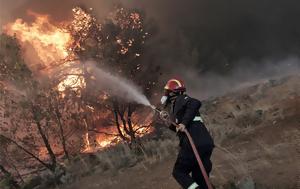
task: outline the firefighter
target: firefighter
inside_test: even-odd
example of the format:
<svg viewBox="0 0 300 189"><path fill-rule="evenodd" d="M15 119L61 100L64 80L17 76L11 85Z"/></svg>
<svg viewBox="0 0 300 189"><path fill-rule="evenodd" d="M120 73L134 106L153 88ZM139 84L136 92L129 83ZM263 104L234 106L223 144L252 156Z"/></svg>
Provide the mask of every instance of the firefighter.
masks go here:
<svg viewBox="0 0 300 189"><path fill-rule="evenodd" d="M214 143L212 138L204 124L199 112L202 103L198 100L190 97L186 94L186 88L183 82L178 79L170 79L165 86L165 95L161 98L161 102L169 111L171 120L179 125L179 127L172 125L169 126L170 129L176 132L179 139L179 151L176 162L173 169L173 176L180 185L185 189L207 189L207 186L190 144L187 137L183 131L186 129L191 135L207 173L208 176L212 168L212 163L210 159L214 147Z"/></svg>

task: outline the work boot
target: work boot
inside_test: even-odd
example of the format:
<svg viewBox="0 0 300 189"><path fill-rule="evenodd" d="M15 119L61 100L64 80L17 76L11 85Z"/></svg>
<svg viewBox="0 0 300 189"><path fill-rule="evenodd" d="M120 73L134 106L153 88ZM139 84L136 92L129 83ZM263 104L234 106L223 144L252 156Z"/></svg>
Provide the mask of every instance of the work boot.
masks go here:
<svg viewBox="0 0 300 189"><path fill-rule="evenodd" d="M189 189L200 189L199 185L195 182L191 184L188 188Z"/></svg>

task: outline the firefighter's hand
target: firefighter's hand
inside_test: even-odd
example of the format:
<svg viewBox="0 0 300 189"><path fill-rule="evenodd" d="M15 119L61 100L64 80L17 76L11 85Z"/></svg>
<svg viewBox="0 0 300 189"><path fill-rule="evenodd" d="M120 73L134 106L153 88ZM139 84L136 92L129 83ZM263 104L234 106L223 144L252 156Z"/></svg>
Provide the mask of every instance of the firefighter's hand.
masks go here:
<svg viewBox="0 0 300 189"><path fill-rule="evenodd" d="M184 132L184 131L186 127L184 124L179 124L177 128L176 126L176 131L178 132L179 131Z"/></svg>
<svg viewBox="0 0 300 189"><path fill-rule="evenodd" d="M169 114L165 111L161 111L160 114L160 118L164 121L168 121L169 119Z"/></svg>

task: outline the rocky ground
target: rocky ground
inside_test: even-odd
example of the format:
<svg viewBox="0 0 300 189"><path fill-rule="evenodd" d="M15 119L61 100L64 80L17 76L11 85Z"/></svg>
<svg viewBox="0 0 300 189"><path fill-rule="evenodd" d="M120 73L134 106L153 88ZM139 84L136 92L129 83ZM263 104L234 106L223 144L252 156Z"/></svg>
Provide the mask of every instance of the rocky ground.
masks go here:
<svg viewBox="0 0 300 189"><path fill-rule="evenodd" d="M289 189L295 189L300 186L300 150L299 146L300 138L300 74L288 77L269 81L220 97L206 101L202 109L202 114L208 127L213 134L217 145L213 154L213 159L214 165L211 180L217 188L231 188L252 189L256 188ZM107 171L104 173L99 171L74 182L63 187L67 189L98 189L102 188L121 189L169 189L180 188L171 175L172 167L176 157L175 149L169 153L162 152L165 156L152 161L146 161L136 164L132 167L128 167L113 171Z"/></svg>

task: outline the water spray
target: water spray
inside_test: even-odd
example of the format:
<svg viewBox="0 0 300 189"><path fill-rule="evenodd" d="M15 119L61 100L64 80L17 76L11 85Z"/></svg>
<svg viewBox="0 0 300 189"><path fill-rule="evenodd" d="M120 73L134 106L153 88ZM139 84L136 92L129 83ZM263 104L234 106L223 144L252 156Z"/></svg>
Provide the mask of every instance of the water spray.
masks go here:
<svg viewBox="0 0 300 189"><path fill-rule="evenodd" d="M171 124L175 126L175 127L179 127L179 125L171 120L168 112L157 109L154 105L152 105L145 95L141 91L138 87L128 80L124 78L118 77L111 74L95 66L91 61L85 64L90 68L91 72L93 72L98 84L99 89L104 89L108 90L112 94L118 96L125 99L129 101L134 101L139 104L142 104L149 107L159 114L160 118L166 122ZM187 136L192 148L203 176L208 187L208 189L213 189L211 184L210 184L208 176L201 160L199 154L191 136L187 130L187 129L182 130Z"/></svg>

